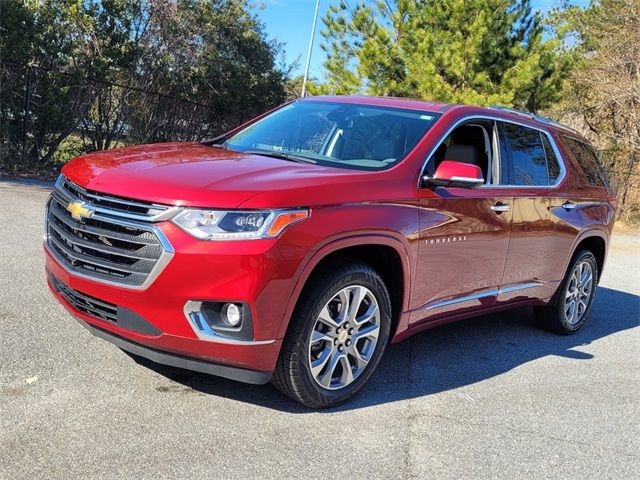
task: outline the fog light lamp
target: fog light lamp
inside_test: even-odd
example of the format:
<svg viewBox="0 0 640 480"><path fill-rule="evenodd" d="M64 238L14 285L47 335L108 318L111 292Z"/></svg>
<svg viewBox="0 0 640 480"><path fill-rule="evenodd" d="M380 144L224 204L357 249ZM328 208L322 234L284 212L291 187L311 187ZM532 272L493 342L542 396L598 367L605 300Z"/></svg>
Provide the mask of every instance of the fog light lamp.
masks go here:
<svg viewBox="0 0 640 480"><path fill-rule="evenodd" d="M242 312L241 308L237 305L233 303L224 304L221 312L224 323L232 327L237 327L240 323L242 319Z"/></svg>

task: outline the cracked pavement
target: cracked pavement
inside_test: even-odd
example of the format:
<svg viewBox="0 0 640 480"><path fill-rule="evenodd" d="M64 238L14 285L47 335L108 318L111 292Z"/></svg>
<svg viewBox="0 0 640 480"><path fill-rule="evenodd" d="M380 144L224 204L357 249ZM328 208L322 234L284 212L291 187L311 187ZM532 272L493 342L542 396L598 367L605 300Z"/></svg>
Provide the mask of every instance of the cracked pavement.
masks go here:
<svg viewBox="0 0 640 480"><path fill-rule="evenodd" d="M0 479L39 478L333 478L505 478L634 478L640 467L640 235L615 234L598 294L586 326L576 335L562 338L536 329L528 308L479 318L433 329L389 348L377 372L355 400L340 408L326 411L310 411L281 396L269 385L257 387L152 364L141 365L114 346L93 337L58 305L46 290L40 241L43 204L48 193L46 184L0 180Z"/></svg>

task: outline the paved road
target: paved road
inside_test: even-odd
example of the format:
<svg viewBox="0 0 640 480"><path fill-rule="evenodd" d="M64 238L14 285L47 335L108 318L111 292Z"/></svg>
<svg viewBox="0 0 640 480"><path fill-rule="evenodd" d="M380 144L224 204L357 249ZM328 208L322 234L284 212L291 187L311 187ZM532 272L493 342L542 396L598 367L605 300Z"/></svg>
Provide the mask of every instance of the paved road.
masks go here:
<svg viewBox="0 0 640 480"><path fill-rule="evenodd" d="M115 347L93 337L52 300L45 287L40 246L42 207L48 190L40 185L0 182L0 478L273 478L505 478L571 478L616 479L637 478L640 466L640 236L616 235L606 269L588 325L576 336L560 337L537 330L527 309L438 328L390 348L373 380L355 401L339 409L322 412L308 411L278 394L271 386L256 387L174 369L139 365Z"/></svg>

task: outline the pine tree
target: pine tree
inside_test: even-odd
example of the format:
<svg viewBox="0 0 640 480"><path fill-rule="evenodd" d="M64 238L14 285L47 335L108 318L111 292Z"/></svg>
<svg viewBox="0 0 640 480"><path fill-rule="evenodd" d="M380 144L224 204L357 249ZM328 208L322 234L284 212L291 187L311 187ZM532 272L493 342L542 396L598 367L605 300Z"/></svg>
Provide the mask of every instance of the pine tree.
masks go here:
<svg viewBox="0 0 640 480"><path fill-rule="evenodd" d="M499 104L536 111L547 106L558 98L562 83L571 68L570 58L562 53L559 40L552 36L552 31L545 32L541 14L533 12L529 0L380 0L354 3L341 0L337 5L331 6L323 20L325 25L323 47L329 56L325 64L327 76L321 90L328 93L366 93L376 95L405 96L479 105Z"/></svg>

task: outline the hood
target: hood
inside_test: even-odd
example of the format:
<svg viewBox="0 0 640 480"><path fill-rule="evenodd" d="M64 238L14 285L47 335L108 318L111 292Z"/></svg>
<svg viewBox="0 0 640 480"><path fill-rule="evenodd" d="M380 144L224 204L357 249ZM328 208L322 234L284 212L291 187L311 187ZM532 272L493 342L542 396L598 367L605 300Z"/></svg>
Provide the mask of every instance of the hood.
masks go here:
<svg viewBox="0 0 640 480"><path fill-rule="evenodd" d="M360 200L356 191L367 191L371 194L375 173L298 163L285 160L218 149L197 143L167 143L138 146L97 152L78 157L63 167L62 173L74 182L85 188L99 192L152 202L176 205L223 208L276 208ZM354 183L373 183L368 189L352 188Z"/></svg>

